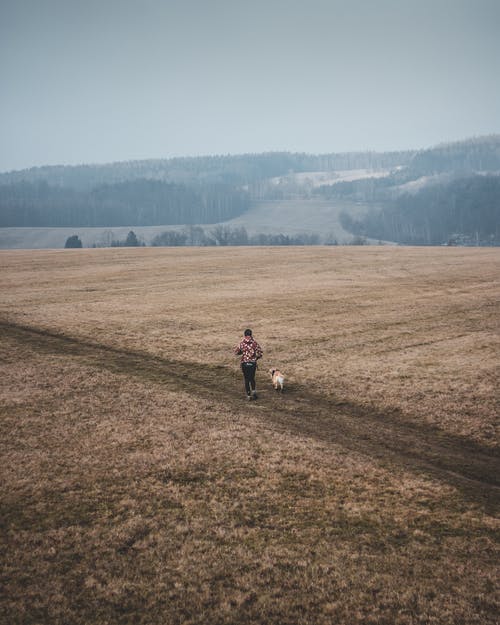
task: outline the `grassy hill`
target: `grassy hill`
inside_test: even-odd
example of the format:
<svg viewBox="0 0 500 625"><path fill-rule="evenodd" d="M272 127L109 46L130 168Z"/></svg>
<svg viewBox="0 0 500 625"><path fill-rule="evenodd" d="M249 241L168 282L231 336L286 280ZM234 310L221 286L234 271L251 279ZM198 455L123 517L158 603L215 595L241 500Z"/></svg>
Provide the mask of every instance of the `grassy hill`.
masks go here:
<svg viewBox="0 0 500 625"><path fill-rule="evenodd" d="M366 209L362 204L346 201L327 201L319 199L299 199L266 201L254 202L249 210L242 215L228 221L228 225L245 227L249 233L272 233L296 234L300 233L315 234L331 239L335 239L339 242L348 241L353 237L341 226L340 217L341 212L347 212L355 218L363 214Z"/></svg>

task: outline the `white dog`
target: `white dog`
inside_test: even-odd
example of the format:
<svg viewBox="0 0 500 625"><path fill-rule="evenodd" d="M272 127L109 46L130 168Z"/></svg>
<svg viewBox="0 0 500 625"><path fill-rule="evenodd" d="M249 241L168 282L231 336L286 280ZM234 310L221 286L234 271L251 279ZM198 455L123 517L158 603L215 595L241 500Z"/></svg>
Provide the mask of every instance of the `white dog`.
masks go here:
<svg viewBox="0 0 500 625"><path fill-rule="evenodd" d="M277 369L272 368L268 370L272 380L272 382L275 389L275 390L279 390L282 392L284 388L284 382L285 378L282 372L281 372Z"/></svg>

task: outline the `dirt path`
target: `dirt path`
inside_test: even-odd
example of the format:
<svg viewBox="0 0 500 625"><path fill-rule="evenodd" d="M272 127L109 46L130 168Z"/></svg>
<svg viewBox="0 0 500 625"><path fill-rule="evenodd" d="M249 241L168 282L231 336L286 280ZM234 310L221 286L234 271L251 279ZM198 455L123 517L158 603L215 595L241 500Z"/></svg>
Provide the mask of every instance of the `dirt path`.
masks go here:
<svg viewBox="0 0 500 625"><path fill-rule="evenodd" d="M94 343L52 332L0 321L0 335L30 346L34 351L67 355L89 365L98 366L119 374L134 376L153 383L161 384L174 391L182 390L223 402L237 413L246 414L250 411L281 430L342 446L354 452L370 456L385 465L396 465L405 469L426 474L459 488L464 496L493 512L500 508L500 455L498 451L430 427L404 422L398 413L379 413L352 403L342 403L310 391L306 386L295 385L282 395L266 389L258 402L247 404L242 397L242 381L233 368L224 365L171 361L142 352L134 352Z"/></svg>

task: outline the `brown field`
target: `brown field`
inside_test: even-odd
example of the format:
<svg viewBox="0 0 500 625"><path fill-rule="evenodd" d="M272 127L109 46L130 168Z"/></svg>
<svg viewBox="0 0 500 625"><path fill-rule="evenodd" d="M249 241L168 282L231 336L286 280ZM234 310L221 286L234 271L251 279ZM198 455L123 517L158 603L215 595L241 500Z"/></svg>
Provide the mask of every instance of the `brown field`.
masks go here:
<svg viewBox="0 0 500 625"><path fill-rule="evenodd" d="M395 624L480 625L498 623L499 452L498 417L500 250L480 248L149 248L0 252L1 451L1 622L7 624L134 625L213 624ZM231 348L248 325L266 352L258 375L259 401L245 403L241 376ZM274 364L288 375L284 394L275 393L265 371Z"/></svg>

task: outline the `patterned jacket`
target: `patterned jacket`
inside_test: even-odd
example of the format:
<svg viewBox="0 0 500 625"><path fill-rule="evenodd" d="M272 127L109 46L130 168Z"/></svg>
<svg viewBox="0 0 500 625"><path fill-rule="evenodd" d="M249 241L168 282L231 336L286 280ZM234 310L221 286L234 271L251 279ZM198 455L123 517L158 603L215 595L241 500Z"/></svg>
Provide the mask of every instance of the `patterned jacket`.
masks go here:
<svg viewBox="0 0 500 625"><path fill-rule="evenodd" d="M234 349L235 355L241 355L241 362L254 362L263 356L263 352L259 344L250 336L243 339Z"/></svg>

